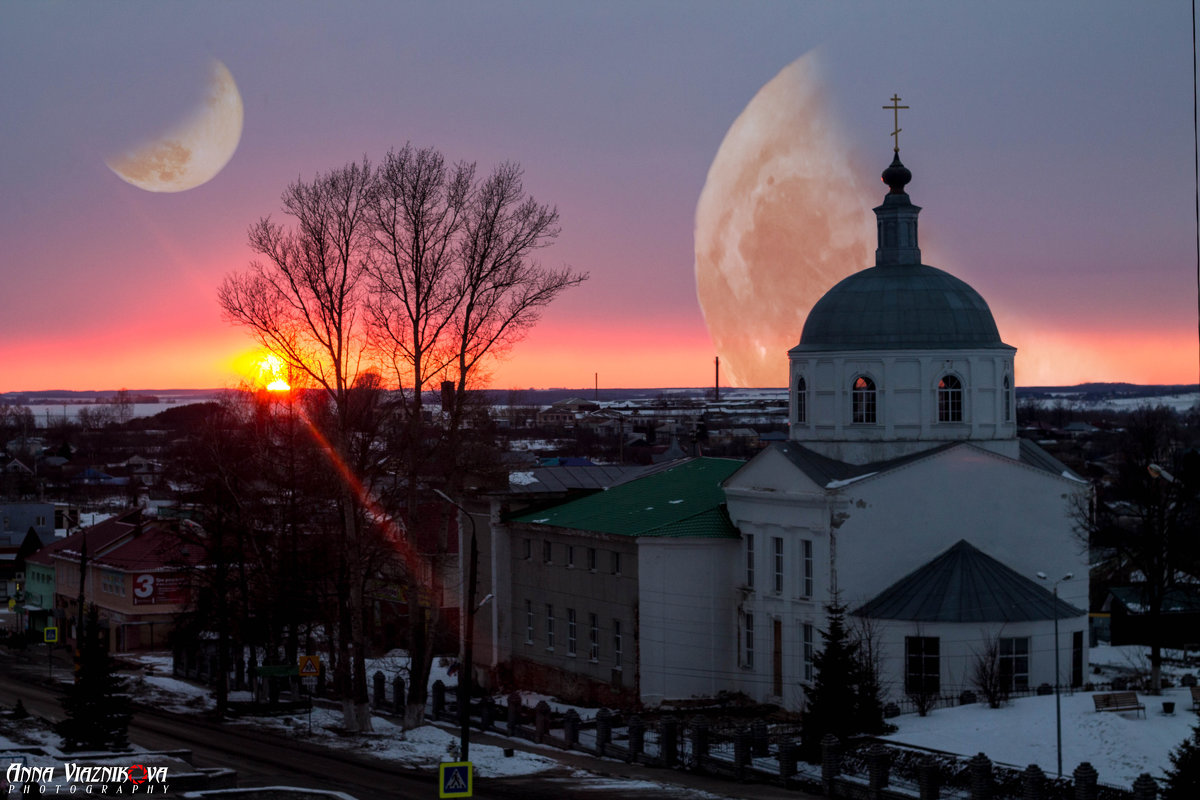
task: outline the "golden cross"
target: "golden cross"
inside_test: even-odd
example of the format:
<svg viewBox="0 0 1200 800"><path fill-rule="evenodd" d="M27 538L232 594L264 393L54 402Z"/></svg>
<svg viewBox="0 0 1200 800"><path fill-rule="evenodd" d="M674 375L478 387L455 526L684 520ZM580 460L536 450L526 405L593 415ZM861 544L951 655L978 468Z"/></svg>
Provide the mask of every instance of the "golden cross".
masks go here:
<svg viewBox="0 0 1200 800"><path fill-rule="evenodd" d="M899 149L898 144L898 135L901 130L898 123L898 112L902 109L907 109L910 107L905 105L899 105L900 98L894 94L892 98L893 105L881 107L885 110L894 110L894 130L892 134L894 138L894 152L898 153Z"/></svg>

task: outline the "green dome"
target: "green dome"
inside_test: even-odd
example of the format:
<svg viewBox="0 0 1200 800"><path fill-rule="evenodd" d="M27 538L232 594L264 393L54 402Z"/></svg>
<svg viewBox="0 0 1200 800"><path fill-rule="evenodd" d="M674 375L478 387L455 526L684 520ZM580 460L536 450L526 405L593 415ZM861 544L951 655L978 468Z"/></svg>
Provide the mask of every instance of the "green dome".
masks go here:
<svg viewBox="0 0 1200 800"><path fill-rule="evenodd" d="M833 287L815 304L805 323L800 342L793 351L929 349L965 349L1005 347L985 300L968 284L944 271L921 264L896 264L865 269L846 278Z"/></svg>

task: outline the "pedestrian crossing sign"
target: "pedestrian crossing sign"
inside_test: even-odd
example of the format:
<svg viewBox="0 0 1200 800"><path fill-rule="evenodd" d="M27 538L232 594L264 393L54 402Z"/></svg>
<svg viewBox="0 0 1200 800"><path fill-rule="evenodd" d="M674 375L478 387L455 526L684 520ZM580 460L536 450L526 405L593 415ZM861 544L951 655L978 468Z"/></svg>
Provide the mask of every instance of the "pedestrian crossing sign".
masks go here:
<svg viewBox="0 0 1200 800"><path fill-rule="evenodd" d="M473 797L473 762L454 762L452 763L441 763L439 771L440 798L466 798Z"/></svg>
<svg viewBox="0 0 1200 800"><path fill-rule="evenodd" d="M298 663L298 673L300 677L317 677L320 673L320 658L316 655L300 655Z"/></svg>

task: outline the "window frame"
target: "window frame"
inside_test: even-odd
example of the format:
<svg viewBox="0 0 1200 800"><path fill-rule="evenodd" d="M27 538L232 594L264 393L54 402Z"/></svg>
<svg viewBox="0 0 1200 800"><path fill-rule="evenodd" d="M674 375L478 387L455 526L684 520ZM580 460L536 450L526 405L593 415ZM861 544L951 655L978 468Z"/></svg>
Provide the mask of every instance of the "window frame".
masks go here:
<svg viewBox="0 0 1200 800"><path fill-rule="evenodd" d="M621 620L618 618L613 618L613 636L614 658L614 668L619 670L622 669L623 646L623 640L621 626Z"/></svg>
<svg viewBox="0 0 1200 800"><path fill-rule="evenodd" d="M851 383L851 425L878 425L878 388L876 382L867 374L857 374Z"/></svg>
<svg viewBox="0 0 1200 800"><path fill-rule="evenodd" d="M804 375L798 375L796 385L796 411L795 422L799 425L807 425L807 382Z"/></svg>
<svg viewBox="0 0 1200 800"><path fill-rule="evenodd" d="M815 565L814 554L814 544L812 539L801 539L801 569L800 578L801 598L810 599L814 596L815 589L814 584Z"/></svg>
<svg viewBox="0 0 1200 800"><path fill-rule="evenodd" d="M747 532L744 536L746 544L745 552L746 556L745 567L746 565L746 587L753 589L755 585L755 534Z"/></svg>
<svg viewBox="0 0 1200 800"><path fill-rule="evenodd" d="M810 622L802 622L801 627L802 655L802 673L804 682L811 683L814 677L815 661L815 625Z"/></svg>
<svg viewBox="0 0 1200 800"><path fill-rule="evenodd" d="M742 667L749 669L754 669L754 651L755 647L754 630L754 613L748 611L743 613L743 650Z"/></svg>
<svg viewBox="0 0 1200 800"><path fill-rule="evenodd" d="M598 615L589 611L589 661L595 663L599 663L599 634Z"/></svg>
<svg viewBox="0 0 1200 800"><path fill-rule="evenodd" d="M567 608L567 655L573 657L577 655L577 625L576 610L573 608Z"/></svg>
<svg viewBox="0 0 1200 800"><path fill-rule="evenodd" d="M905 636L905 663L904 684L905 694L922 694L926 696L937 696L940 692L940 637L918 636Z"/></svg>
<svg viewBox="0 0 1200 800"><path fill-rule="evenodd" d="M553 564L553 545L552 541L547 539L543 541L543 564Z"/></svg>
<svg viewBox="0 0 1200 800"><path fill-rule="evenodd" d="M965 389L962 379L957 375L951 372L946 372L939 379L936 390L937 423L942 424L962 423L965 418L964 404L965 400Z"/></svg>
<svg viewBox="0 0 1200 800"><path fill-rule="evenodd" d="M774 570L773 579L773 586L775 594L782 594L784 589L784 542L783 537L773 536L772 539L773 561Z"/></svg>
<svg viewBox="0 0 1200 800"><path fill-rule="evenodd" d="M1006 691L1029 690L1031 644L1029 636L1023 637L999 637L997 641L997 649L998 669Z"/></svg>
<svg viewBox="0 0 1200 800"><path fill-rule="evenodd" d="M531 646L534 642L535 632L535 620L532 599L525 599L526 623L526 638L525 643Z"/></svg>
<svg viewBox="0 0 1200 800"><path fill-rule="evenodd" d="M555 636L553 606L547 602L546 607L545 630L546 634L547 650L554 651L554 642Z"/></svg>

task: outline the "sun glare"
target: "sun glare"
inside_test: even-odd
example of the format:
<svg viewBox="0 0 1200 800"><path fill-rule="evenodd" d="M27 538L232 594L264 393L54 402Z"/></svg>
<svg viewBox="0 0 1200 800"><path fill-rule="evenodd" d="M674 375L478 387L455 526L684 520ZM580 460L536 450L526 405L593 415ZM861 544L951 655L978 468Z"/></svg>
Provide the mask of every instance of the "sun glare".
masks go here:
<svg viewBox="0 0 1200 800"><path fill-rule="evenodd" d="M258 383L269 391L278 392L285 392L290 390L290 385L284 380L285 368L284 362L274 354L267 354L259 363Z"/></svg>

